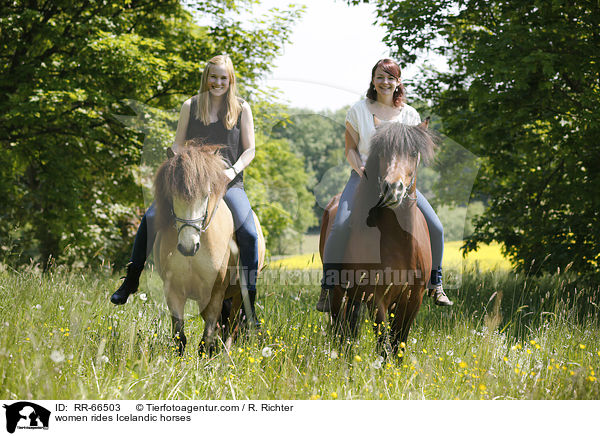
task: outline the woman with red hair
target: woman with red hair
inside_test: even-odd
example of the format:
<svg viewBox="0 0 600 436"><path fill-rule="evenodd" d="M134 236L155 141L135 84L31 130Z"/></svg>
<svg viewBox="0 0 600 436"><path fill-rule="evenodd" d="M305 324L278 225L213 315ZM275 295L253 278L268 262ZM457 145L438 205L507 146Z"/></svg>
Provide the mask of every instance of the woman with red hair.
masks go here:
<svg viewBox="0 0 600 436"><path fill-rule="evenodd" d="M401 81L401 70L397 63L390 59L382 59L376 63L372 70L371 82L365 98L352 106L346 115L345 148L346 157L352 168L352 172L340 199L335 220L325 245L323 256L323 276L321 296L317 304L317 311L330 312L329 293L336 284L332 279L338 275L327 273L340 268L343 260L350 215L353 204L355 190L364 174L364 168L370 149L370 141L377 124L385 122L398 122L417 126L421 121L418 112L412 107L405 103L405 91ZM432 261L431 279L428 285L429 294L437 305L449 306L453 304L445 294L442 285L443 228L441 222L424 196L417 189L417 204L426 219L430 234Z"/></svg>

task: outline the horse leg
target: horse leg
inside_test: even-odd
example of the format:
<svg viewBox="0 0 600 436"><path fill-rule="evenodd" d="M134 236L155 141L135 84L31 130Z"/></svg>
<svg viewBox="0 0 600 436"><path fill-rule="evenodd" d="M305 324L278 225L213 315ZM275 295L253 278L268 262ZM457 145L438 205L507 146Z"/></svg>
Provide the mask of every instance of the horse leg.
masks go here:
<svg viewBox="0 0 600 436"><path fill-rule="evenodd" d="M219 323L222 337L224 342L226 341L229 334L230 328L230 322L232 303L232 298L228 298L223 301Z"/></svg>
<svg viewBox="0 0 600 436"><path fill-rule="evenodd" d="M186 301L182 294L167 287L165 293L168 307L170 311L172 320L172 335L177 347L179 355L183 355L187 341L184 331L184 309Z"/></svg>
<svg viewBox="0 0 600 436"><path fill-rule="evenodd" d="M234 292L232 297L227 299L228 305L228 311L222 310L221 316L223 327L223 341L227 350L231 349L233 343L236 339L239 332L239 315L242 303L241 293L238 288L237 292ZM231 295L229 288L225 295ZM224 308L225 310L225 303Z"/></svg>
<svg viewBox="0 0 600 436"><path fill-rule="evenodd" d="M223 291L220 292L213 290L211 299L205 309L201 314L205 322L205 326L202 339L198 347L198 353L200 357L204 357L205 354L211 357L215 350L215 345L214 343L217 332L217 323L223 307Z"/></svg>
<svg viewBox="0 0 600 436"><path fill-rule="evenodd" d="M360 319L361 301L358 299L349 302L348 310L347 308L348 314L347 321L348 333L353 340L357 338L360 329L359 322Z"/></svg>
<svg viewBox="0 0 600 436"><path fill-rule="evenodd" d="M400 350L399 349L400 342L406 344L409 332L416 315L417 311L411 311L408 305L402 307L402 310L397 310L391 328L391 347L393 355L398 355Z"/></svg>
<svg viewBox="0 0 600 436"><path fill-rule="evenodd" d="M347 300L343 291L339 287L335 287L330 294L331 302L331 309L330 313L331 319L331 330L334 335L339 335L343 336L343 319L345 318L345 314L347 306Z"/></svg>
<svg viewBox="0 0 600 436"><path fill-rule="evenodd" d="M390 344L390 340L387 325L387 312L383 301L379 300L373 306L374 316L375 322L373 327L374 333L377 339L377 351L382 357L386 358L392 351Z"/></svg>

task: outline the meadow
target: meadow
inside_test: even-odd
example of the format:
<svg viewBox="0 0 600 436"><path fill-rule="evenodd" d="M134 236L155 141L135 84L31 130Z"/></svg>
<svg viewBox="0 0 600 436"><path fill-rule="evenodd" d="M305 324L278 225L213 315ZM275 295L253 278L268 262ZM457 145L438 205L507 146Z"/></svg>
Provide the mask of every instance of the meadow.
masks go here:
<svg viewBox="0 0 600 436"><path fill-rule="evenodd" d="M260 285L257 313L263 322L262 332L242 337L229 352L222 350L213 356L199 357L195 351L203 329L195 304L187 303L186 330L189 345L183 358L176 355L170 333L170 319L158 277L150 272L146 273L140 290L125 306L113 307L108 300L119 278L103 272L74 272L56 267L43 274L34 266L17 271L4 267L0 273L0 374L2 399L288 399L296 400L405 399L600 399L600 335L598 286L579 286L576 275L564 272L539 277L513 273L509 268L483 268L479 262L466 263L451 273L460 278L460 288L448 291L455 304L452 308L438 308L426 297L402 356L383 360L375 351L376 336L370 319L365 318L357 342L343 344L330 332L328 316L313 310L319 292L318 274L306 266L291 269L272 262Z"/></svg>

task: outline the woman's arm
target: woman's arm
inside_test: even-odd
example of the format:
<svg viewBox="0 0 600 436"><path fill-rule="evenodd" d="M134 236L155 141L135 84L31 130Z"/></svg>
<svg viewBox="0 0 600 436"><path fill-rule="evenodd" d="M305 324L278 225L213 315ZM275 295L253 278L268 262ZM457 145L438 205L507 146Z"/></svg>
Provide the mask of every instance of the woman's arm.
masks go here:
<svg viewBox="0 0 600 436"><path fill-rule="evenodd" d="M244 102L242 105L241 126L240 130L242 146L244 150L236 162L233 164L231 169L226 170L226 173L231 180L247 167L255 157L255 145L254 124L251 109L248 103Z"/></svg>
<svg viewBox="0 0 600 436"><path fill-rule="evenodd" d="M172 146L172 150L177 153L184 148L185 142L187 129L189 121L190 113L191 99L187 99L182 105L178 122L175 138Z"/></svg>
<svg viewBox="0 0 600 436"><path fill-rule="evenodd" d="M345 139L345 154L348 161L351 167L362 177L364 173L364 164L362 160L358 151L359 135L349 122L346 122Z"/></svg>

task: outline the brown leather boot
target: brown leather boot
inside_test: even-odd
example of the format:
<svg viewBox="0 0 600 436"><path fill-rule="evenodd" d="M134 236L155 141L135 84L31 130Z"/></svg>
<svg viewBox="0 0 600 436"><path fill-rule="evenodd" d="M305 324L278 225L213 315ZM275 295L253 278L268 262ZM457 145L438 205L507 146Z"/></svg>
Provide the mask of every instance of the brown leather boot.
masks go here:
<svg viewBox="0 0 600 436"><path fill-rule="evenodd" d="M429 289L429 297L434 298L434 304L441 306L452 306L453 302L449 299L445 293L441 284L439 284L433 288Z"/></svg>

